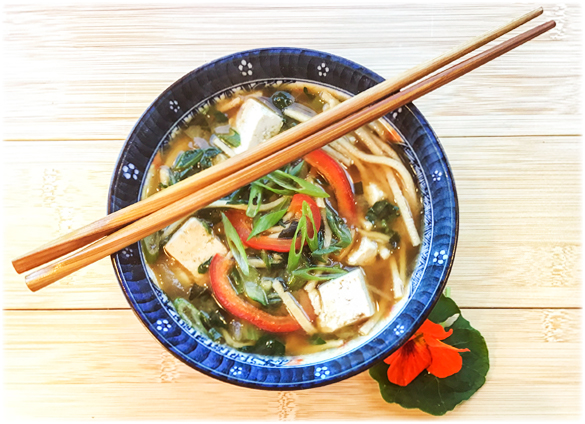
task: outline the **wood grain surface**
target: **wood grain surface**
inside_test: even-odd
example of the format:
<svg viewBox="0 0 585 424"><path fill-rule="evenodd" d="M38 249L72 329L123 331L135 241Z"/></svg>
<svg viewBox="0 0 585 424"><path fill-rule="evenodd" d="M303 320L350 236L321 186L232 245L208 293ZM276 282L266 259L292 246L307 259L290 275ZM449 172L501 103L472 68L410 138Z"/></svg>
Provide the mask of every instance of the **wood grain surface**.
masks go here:
<svg viewBox="0 0 585 424"><path fill-rule="evenodd" d="M365 373L334 385L297 392L270 392L234 387L202 375L175 359L147 332L129 308L107 258L33 295L9 264L11 259L105 214L108 187L119 150L137 119L158 94L182 75L211 60L244 49L274 46L306 47L342 55L388 78L541 5L546 12L533 25L555 18L556 29L416 102L444 145L457 183L460 211L460 231L456 258L449 282L452 295L472 324L484 334L490 349L491 368L484 388L448 415L446 419L575 419L582 414L581 260L582 84L582 12L579 4L397 4L379 3L296 6L163 4L5 5L3 9L4 38L3 195L3 290L5 415L17 421L25 418L247 420L408 420L429 418L423 413L384 403L374 380Z"/></svg>

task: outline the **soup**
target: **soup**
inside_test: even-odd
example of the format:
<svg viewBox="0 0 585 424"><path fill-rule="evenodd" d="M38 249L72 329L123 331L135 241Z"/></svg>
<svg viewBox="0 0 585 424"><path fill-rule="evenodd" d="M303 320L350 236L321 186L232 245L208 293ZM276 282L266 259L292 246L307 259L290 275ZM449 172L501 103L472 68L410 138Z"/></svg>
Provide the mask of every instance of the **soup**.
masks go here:
<svg viewBox="0 0 585 424"><path fill-rule="evenodd" d="M151 274L161 289L172 301L179 315L197 331L215 341L246 352L273 356L307 354L341 346L350 340L368 334L378 322L388 316L394 304L406 294L408 281L415 265L420 245L422 207L419 192L404 156L399 134L386 120L377 120L248 185L141 241L142 251ZM222 96L189 116L154 157L143 189L144 198L257 145L278 134L338 104L347 98L345 94L318 85L297 82L268 85L251 90L238 89L230 97Z"/></svg>

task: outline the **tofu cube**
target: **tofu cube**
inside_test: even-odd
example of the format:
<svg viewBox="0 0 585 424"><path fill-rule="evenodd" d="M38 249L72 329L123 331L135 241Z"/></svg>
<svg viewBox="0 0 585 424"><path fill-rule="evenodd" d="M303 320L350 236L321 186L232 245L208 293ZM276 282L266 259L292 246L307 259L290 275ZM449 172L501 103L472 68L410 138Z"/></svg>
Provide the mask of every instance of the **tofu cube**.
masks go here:
<svg viewBox="0 0 585 424"><path fill-rule="evenodd" d="M240 109L236 118L235 126L240 136L241 145L233 149L236 154L243 152L276 135L280 132L283 124L283 119L279 114L257 99L249 98L243 104Z"/></svg>
<svg viewBox="0 0 585 424"><path fill-rule="evenodd" d="M365 197L369 205L372 206L378 201L383 200L387 197L385 192L379 188L377 184L373 183L369 183L363 188Z"/></svg>
<svg viewBox="0 0 585 424"><path fill-rule="evenodd" d="M366 285L365 274L361 268L350 272L338 278L321 284L316 290L319 294L319 299L315 299L315 296L310 296L314 308L317 314L317 324L321 332L326 333L332 333L342 328L362 321L372 316L375 312L375 306Z"/></svg>
<svg viewBox="0 0 585 424"><path fill-rule="evenodd" d="M355 250L348 256L347 263L350 265L356 265L361 266L368 265L372 264L375 260L378 252L378 244L374 241L365 236L362 236L357 250Z"/></svg>
<svg viewBox="0 0 585 424"><path fill-rule="evenodd" d="M189 218L173 235L164 247L166 254L176 260L190 275L197 284L201 285L205 285L209 278L208 273L204 274L199 274L198 269L200 265L216 254L227 254L227 249L221 241L211 233L210 235L204 225L196 218Z"/></svg>

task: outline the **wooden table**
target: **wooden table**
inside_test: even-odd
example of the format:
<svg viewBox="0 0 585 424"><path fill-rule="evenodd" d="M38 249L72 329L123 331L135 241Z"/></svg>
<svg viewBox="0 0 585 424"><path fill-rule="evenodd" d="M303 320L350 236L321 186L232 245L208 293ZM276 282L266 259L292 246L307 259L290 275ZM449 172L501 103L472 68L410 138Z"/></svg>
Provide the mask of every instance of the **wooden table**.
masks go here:
<svg viewBox="0 0 585 424"><path fill-rule="evenodd" d="M31 293L9 264L11 258L104 215L108 186L119 150L138 117L161 91L187 72L215 58L244 49L282 45L319 49L349 58L388 78L540 5L377 5L301 7L149 5L5 6L3 187L4 375L5 413L11 417L233 420L332 420L426 418L425 414L385 403L367 372L332 386L297 392L267 392L230 386L203 375L174 358L147 332L129 308L107 258L37 293ZM491 365L486 385L470 400L445 417L453 419L574 418L581 414L581 101L581 11L578 5L545 4L545 15L536 20L557 19L556 29L416 102L441 139L453 168L460 202L460 239L449 287L465 316L484 334L490 349Z"/></svg>

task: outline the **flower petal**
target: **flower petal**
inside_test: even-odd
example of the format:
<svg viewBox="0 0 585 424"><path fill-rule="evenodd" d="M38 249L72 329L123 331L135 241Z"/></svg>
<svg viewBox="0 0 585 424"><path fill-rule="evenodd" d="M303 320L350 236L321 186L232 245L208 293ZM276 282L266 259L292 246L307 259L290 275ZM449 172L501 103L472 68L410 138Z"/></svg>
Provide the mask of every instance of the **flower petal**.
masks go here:
<svg viewBox="0 0 585 424"><path fill-rule="evenodd" d="M438 340L442 340L450 336L453 332L453 330L445 331L443 327L439 324L434 323L427 319L422 325L417 332L423 333L426 336L430 336Z"/></svg>
<svg viewBox="0 0 585 424"><path fill-rule="evenodd" d="M461 370L462 366L462 358L459 352L469 352L469 349L458 349L448 345L438 340L425 336L425 340L432 358L431 364L427 367L427 371L439 378L444 378L455 374Z"/></svg>
<svg viewBox="0 0 585 424"><path fill-rule="evenodd" d="M387 372L388 380L392 383L402 386L406 386L416 378L423 370L431 365L431 355L423 338L417 337L414 339L410 340L384 361L390 365Z"/></svg>

